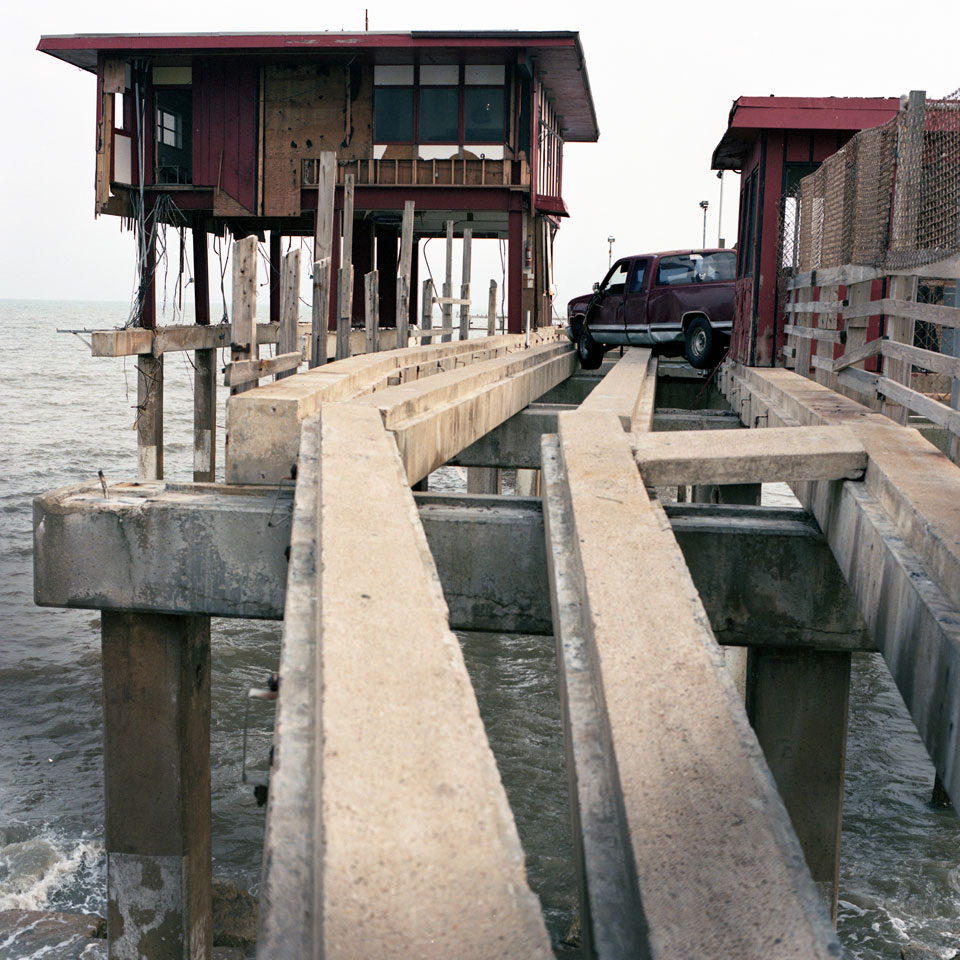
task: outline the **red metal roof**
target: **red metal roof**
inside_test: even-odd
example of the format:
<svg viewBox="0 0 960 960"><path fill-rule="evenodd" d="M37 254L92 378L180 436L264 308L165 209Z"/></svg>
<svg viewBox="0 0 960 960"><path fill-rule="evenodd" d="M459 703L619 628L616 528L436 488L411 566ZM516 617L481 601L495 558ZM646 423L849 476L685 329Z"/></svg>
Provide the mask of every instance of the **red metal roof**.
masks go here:
<svg viewBox="0 0 960 960"><path fill-rule="evenodd" d="M524 50L534 63L557 109L564 139L575 141L596 141L600 136L579 33L572 31L491 31L471 32L449 31L417 31L408 33L388 32L141 34L97 34L41 37L37 49L88 71L96 71L98 53L109 53L116 56L151 55L211 56L244 53L308 55L312 53L341 54L362 49L372 62L409 63L422 51L431 51L431 62L480 62Z"/></svg>
<svg viewBox="0 0 960 960"><path fill-rule="evenodd" d="M761 130L802 130L821 131L825 130L855 132L881 125L893 117L899 109L899 98L787 97L740 97L734 103L729 114L728 129L713 152L712 169L739 169Z"/></svg>

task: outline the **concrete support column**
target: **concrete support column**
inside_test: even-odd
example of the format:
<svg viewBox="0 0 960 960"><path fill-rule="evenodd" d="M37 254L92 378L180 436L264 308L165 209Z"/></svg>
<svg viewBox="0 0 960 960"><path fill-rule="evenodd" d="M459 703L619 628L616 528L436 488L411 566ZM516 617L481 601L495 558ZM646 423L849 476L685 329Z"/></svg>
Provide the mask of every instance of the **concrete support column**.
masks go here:
<svg viewBox="0 0 960 960"><path fill-rule="evenodd" d="M467 467L467 493L486 494L501 494L501 471L495 467Z"/></svg>
<svg viewBox="0 0 960 960"><path fill-rule="evenodd" d="M105 812L109 960L191 960L212 956L210 765L210 625L209 617L102 612Z"/></svg>
<svg viewBox="0 0 960 960"><path fill-rule="evenodd" d="M518 496L531 497L539 496L540 492L540 471L535 469L517 469L516 474L515 494Z"/></svg>
<svg viewBox="0 0 960 960"><path fill-rule="evenodd" d="M747 698L747 711L813 876L832 918L836 924L837 894L851 653L831 652L768 647L750 649Z"/></svg>
<svg viewBox="0 0 960 960"><path fill-rule="evenodd" d="M215 482L216 458L216 380L217 350L211 348L194 351L194 482ZM195 224L193 228L194 290L196 321L198 325L210 325L207 236L201 225Z"/></svg>

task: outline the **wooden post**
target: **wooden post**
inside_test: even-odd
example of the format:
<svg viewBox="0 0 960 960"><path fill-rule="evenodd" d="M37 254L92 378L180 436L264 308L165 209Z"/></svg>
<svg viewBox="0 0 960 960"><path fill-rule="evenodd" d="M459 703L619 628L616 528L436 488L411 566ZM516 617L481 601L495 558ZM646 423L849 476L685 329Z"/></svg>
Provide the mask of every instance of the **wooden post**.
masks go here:
<svg viewBox="0 0 960 960"><path fill-rule="evenodd" d="M142 266L140 282L142 294L141 315L141 325L146 329L156 329L156 300L155 277L156 255L156 235L152 234L148 237L145 247L145 258Z"/></svg>
<svg viewBox="0 0 960 960"><path fill-rule="evenodd" d="M454 221L449 219L446 223L446 243L445 278L442 288L442 298L452 298L453 239ZM445 302L441 306L441 328L448 328L452 327L452 304ZM453 334L441 334L441 342L450 342Z"/></svg>
<svg viewBox="0 0 960 960"><path fill-rule="evenodd" d="M497 287L497 280L491 279L490 283L488 305L487 332L487 336L493 336L496 332Z"/></svg>
<svg viewBox="0 0 960 960"><path fill-rule="evenodd" d="M279 323L281 315L282 289L281 262L281 246L282 236L279 230L271 230L269 244L269 284L270 306L269 319L271 323Z"/></svg>
<svg viewBox="0 0 960 960"><path fill-rule="evenodd" d="M378 352L379 346L378 328L379 324L378 284L378 271L374 270L365 274L365 344L366 354Z"/></svg>
<svg viewBox="0 0 960 960"><path fill-rule="evenodd" d="M886 332L890 340L908 345L912 347L914 343L915 320L903 317L888 316L886 320ZM914 276L894 276L889 278L888 297L895 300L916 301L918 277ZM884 357L884 374L887 378L911 387L912 365L911 361ZM881 409L884 414L899 423L907 425L910 411L904 406L889 401L884 398Z"/></svg>
<svg viewBox="0 0 960 960"><path fill-rule="evenodd" d="M163 479L163 356L155 357L151 354L142 354L137 356L137 380L138 394L136 423L138 447L138 478L141 482Z"/></svg>
<svg viewBox="0 0 960 960"><path fill-rule="evenodd" d="M408 344L409 315L412 259L414 215L414 201L405 201L401 233L399 271L397 279L397 334L396 347L405 348Z"/></svg>
<svg viewBox="0 0 960 960"><path fill-rule="evenodd" d="M235 243L233 253L233 291L231 335L231 361L258 359L258 350L256 342L256 322L257 236L251 236ZM257 380L230 387L231 396L257 387Z"/></svg>
<svg viewBox="0 0 960 960"><path fill-rule="evenodd" d="M917 227L922 181L923 140L925 120L925 91L910 91L905 120L900 126L894 202L892 252L917 249Z"/></svg>
<svg viewBox="0 0 960 960"><path fill-rule="evenodd" d="M354 174L346 174L345 179L343 212L343 241L342 264L339 272L338 293L337 346L336 357L337 361L350 356L350 336L352 321L353 295L353 272L352 257L354 206Z"/></svg>
<svg viewBox="0 0 960 960"><path fill-rule="evenodd" d="M298 332L300 278L300 248L293 248L283 257L281 285L281 305L279 334L277 354L296 352L299 348ZM274 379L278 380L296 374L296 369L279 372Z"/></svg>
<svg viewBox="0 0 960 960"><path fill-rule="evenodd" d="M215 482L216 458L216 380L217 352L215 348L197 349L194 354L194 461L193 482ZM199 223L193 225L194 293L196 321L198 325L206 326L210 324L207 234Z"/></svg>
<svg viewBox="0 0 960 960"><path fill-rule="evenodd" d="M329 288L331 273L330 258L325 258L314 263L313 268L313 313L311 331L311 347L310 368L326 364L328 355L327 350L328 319L327 314L327 306L329 302Z"/></svg>
<svg viewBox="0 0 960 960"><path fill-rule="evenodd" d="M423 281L421 324L421 328L424 332L432 328L432 314L434 289L432 280L428 279ZM422 345L430 344L433 338L429 336L423 336L420 341Z"/></svg>
<svg viewBox="0 0 960 960"><path fill-rule="evenodd" d="M472 229L466 227L463 232L463 252L460 299L465 300L470 300L472 245ZM460 341L469 339L470 304L460 304L460 326L459 337Z"/></svg>
<svg viewBox="0 0 960 960"><path fill-rule="evenodd" d="M310 368L326 363L327 351L326 344L329 321L330 275L333 241L334 203L336 176L336 156L334 152L325 151L320 154L318 184L318 199L314 253L312 324L311 334Z"/></svg>

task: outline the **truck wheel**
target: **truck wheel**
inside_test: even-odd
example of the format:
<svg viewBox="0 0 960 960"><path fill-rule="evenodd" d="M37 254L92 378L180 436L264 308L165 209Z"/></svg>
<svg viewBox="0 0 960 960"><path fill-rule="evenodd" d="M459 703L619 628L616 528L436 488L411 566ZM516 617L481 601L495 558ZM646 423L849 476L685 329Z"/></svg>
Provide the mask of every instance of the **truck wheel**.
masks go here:
<svg viewBox="0 0 960 960"><path fill-rule="evenodd" d="M703 317L695 317L688 326L685 337L685 353L687 361L695 368L704 368L708 366L712 358L714 346L714 335L708 320Z"/></svg>
<svg viewBox="0 0 960 960"><path fill-rule="evenodd" d="M603 350L601 346L595 342L587 329L583 328L577 341L578 355L582 369L589 370L597 369L601 366L603 355Z"/></svg>

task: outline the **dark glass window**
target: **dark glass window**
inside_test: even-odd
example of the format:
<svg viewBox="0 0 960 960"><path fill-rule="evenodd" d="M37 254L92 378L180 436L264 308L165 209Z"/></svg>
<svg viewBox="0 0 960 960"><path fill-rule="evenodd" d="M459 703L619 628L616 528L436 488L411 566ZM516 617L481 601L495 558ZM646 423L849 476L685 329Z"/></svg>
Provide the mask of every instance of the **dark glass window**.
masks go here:
<svg viewBox="0 0 960 960"><path fill-rule="evenodd" d="M379 142L413 142L413 87L377 86L375 90L374 112L375 140Z"/></svg>
<svg viewBox="0 0 960 960"><path fill-rule="evenodd" d="M476 141L494 143L502 142L504 138L504 87L465 86L464 91L464 136L466 141Z"/></svg>
<svg viewBox="0 0 960 960"><path fill-rule="evenodd" d="M457 143L459 139L459 89L455 87L420 87L419 143Z"/></svg>
<svg viewBox="0 0 960 960"><path fill-rule="evenodd" d="M635 268L634 273L630 282L629 293L634 294L642 292L647 262L644 260L635 261Z"/></svg>

